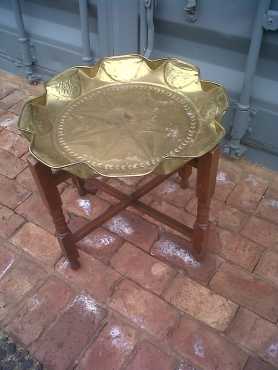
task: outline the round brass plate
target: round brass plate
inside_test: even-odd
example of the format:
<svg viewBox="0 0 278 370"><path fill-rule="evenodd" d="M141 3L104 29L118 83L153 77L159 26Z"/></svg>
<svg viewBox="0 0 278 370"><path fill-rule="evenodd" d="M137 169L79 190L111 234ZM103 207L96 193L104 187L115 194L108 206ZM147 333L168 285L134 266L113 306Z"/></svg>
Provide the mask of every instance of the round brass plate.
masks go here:
<svg viewBox="0 0 278 370"><path fill-rule="evenodd" d="M192 104L188 102L186 98L165 88L147 83L138 83L134 84L120 84L102 87L88 92L69 105L61 116L57 124L57 143L65 153L74 160L85 161L99 171L106 170L120 170L124 171L140 169L147 171L155 165L158 165L162 158L176 156L186 146L193 142L198 132L199 124L197 114Z"/></svg>
<svg viewBox="0 0 278 370"><path fill-rule="evenodd" d="M30 142L30 152L40 161L52 168L66 170L78 176L85 178L98 174L109 177L138 176L153 172L165 174L173 171L191 159L202 155L213 148L224 135L224 130L220 123L224 113L228 107L228 98L223 87L213 82L200 80L198 67L174 58L154 60L149 60L139 55L127 55L117 57L105 58L92 66L81 66L68 69L45 83L45 93L41 96L32 99L24 106L18 125Z"/></svg>

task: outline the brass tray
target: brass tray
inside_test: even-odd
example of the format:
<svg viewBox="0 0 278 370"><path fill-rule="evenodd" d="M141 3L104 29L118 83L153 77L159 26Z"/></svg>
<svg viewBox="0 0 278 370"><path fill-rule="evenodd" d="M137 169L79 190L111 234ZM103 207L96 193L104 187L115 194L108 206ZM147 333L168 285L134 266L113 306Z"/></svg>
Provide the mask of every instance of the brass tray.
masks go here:
<svg viewBox="0 0 278 370"><path fill-rule="evenodd" d="M45 83L45 94L30 100L24 106L19 122L19 128L30 141L30 151L37 159L53 169L63 169L84 178L98 174L109 177L138 176L153 172L166 174L174 170L191 159L202 155L214 147L224 135L224 130L220 123L224 113L228 107L228 98L222 86L212 82L200 80L199 69L193 65L177 59L169 59L149 60L139 55L129 55L116 57L104 58L94 66L79 66L68 69Z"/></svg>

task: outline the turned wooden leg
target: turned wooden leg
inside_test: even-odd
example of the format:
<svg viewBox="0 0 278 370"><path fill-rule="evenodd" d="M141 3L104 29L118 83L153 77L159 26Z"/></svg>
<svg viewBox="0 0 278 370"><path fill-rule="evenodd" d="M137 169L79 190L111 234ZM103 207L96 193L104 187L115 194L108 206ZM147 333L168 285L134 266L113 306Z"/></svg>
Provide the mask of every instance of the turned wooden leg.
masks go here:
<svg viewBox="0 0 278 370"><path fill-rule="evenodd" d="M80 266L78 259L79 255L78 251L75 245L72 240L72 235L67 225L62 208L62 203L61 198L56 185L54 179L51 169L35 159L30 155L28 159L28 164L41 196L44 203L48 209L53 220L55 227L56 231L56 235L63 253L68 259L72 268L75 269L79 268Z"/></svg>
<svg viewBox="0 0 278 370"><path fill-rule="evenodd" d="M76 176L74 176L73 175L72 180L77 189L79 195L81 196L85 196L87 192L85 188L85 180L82 179Z"/></svg>
<svg viewBox="0 0 278 370"><path fill-rule="evenodd" d="M188 188L189 184L189 177L191 176L192 172L192 166L188 164L186 164L178 170L178 173L181 179L180 184L181 188L185 189Z"/></svg>
<svg viewBox="0 0 278 370"><path fill-rule="evenodd" d="M197 199L198 197L197 216L196 221L194 225L193 238L192 242L194 250L197 256L201 256L204 252L208 240L209 226L209 211L210 207L211 199L214 193L215 187L218 164L219 155L219 151L218 147L198 159L197 170Z"/></svg>

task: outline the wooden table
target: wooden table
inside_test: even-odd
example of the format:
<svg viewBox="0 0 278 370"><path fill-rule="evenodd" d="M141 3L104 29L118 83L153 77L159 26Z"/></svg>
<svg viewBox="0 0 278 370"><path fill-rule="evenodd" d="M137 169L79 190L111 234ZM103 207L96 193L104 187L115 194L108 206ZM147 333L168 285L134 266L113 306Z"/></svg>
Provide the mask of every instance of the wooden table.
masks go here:
<svg viewBox="0 0 278 370"><path fill-rule="evenodd" d="M204 253L208 238L209 226L209 210L210 204L215 188L217 170L219 155L219 147L215 148L199 158L195 158L188 162L177 170L167 175L158 175L133 193L129 195L125 194L109 185L105 182L100 181L96 177L92 177L90 181L94 186L94 191L88 189L84 180L62 170L54 173L49 167L38 161L32 155L28 159L29 166L42 198L49 211L54 223L56 231L56 235L63 253L69 261L72 269L77 269L80 267L79 258L79 254L76 243L92 231L100 226L108 220L127 207L132 206L138 209L144 213L185 235L189 239L193 249L193 253L196 258L200 259ZM197 176L196 193L198 200L196 220L193 229L143 203L140 198L160 184L177 171L181 179L180 185L184 190L188 185L188 180L192 172L192 167L197 168ZM95 194L98 189L108 193L120 201L115 205L111 205L106 212L73 233L69 229L64 216L61 197L58 190L58 185L72 176L72 178L77 187L80 196L90 193Z"/></svg>

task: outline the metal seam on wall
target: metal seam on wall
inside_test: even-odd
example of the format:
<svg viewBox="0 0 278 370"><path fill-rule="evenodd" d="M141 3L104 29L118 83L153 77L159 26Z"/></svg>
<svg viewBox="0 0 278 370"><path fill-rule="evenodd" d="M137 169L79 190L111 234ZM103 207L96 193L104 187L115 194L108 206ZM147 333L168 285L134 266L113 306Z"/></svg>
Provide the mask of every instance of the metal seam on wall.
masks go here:
<svg viewBox="0 0 278 370"><path fill-rule="evenodd" d="M83 54L82 59L85 64L88 64L92 62L94 58L92 57L90 43L90 32L89 25L88 4L88 0L79 0L80 21L81 25L81 34L82 42Z"/></svg>
<svg viewBox="0 0 278 370"><path fill-rule="evenodd" d="M26 78L32 82L34 82L38 80L38 76L36 76L33 72L33 60L31 50L30 42L25 29L22 11L20 0L13 0L13 4L15 19L17 27L18 33L18 40L21 45L22 51L22 62L24 69L26 77Z"/></svg>

